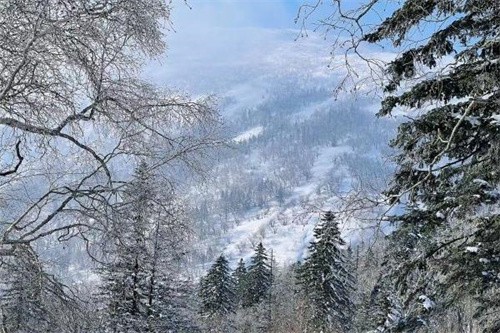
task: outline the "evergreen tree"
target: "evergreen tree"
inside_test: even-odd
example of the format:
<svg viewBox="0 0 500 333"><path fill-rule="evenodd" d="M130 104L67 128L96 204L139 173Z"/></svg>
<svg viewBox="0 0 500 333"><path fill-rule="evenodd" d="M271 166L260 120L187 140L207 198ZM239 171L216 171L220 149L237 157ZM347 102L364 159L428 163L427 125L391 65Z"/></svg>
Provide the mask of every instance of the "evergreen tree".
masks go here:
<svg viewBox="0 0 500 333"><path fill-rule="evenodd" d="M10 266L8 270L9 275L8 279L3 279L9 286L2 291L2 327L8 331L17 332L53 332L50 327L51 325L51 319L46 310L42 300L42 295L43 291L36 283L38 279L38 267L34 266L30 261L24 261L20 255L18 260L11 260L2 264Z"/></svg>
<svg viewBox="0 0 500 333"><path fill-rule="evenodd" d="M358 293L359 301L356 305L355 327L362 332L371 332L380 327L384 327L386 315L390 311L386 311L386 307L381 307L381 301L384 297L380 291L381 287L380 284L384 281L382 274L379 274L380 270L380 263L378 257L373 250L371 245L360 255L360 262L358 268ZM361 246L366 245L362 243Z"/></svg>
<svg viewBox="0 0 500 333"><path fill-rule="evenodd" d="M363 304L364 318L363 316L364 322L359 323L360 327L370 331L375 330L378 332L401 332L405 326L405 320L401 303L398 294L391 284L389 279L381 273L378 277L378 282L373 288L369 296L365 299L366 303Z"/></svg>
<svg viewBox="0 0 500 333"><path fill-rule="evenodd" d="M112 229L117 240L116 245L111 254L113 261L101 270L104 283L102 287L102 293L108 308L107 315L108 329L112 332L147 331L148 327L148 317L151 310L148 283L149 274L154 260L147 248L146 241L149 224L152 214L150 209L152 196L152 184L147 172L147 167L146 163L141 163L137 169L133 179L126 187L123 197L123 205L120 209L119 214Z"/></svg>
<svg viewBox="0 0 500 333"><path fill-rule="evenodd" d="M186 240L179 210L170 193L164 189L160 191L148 169L147 163L142 162L136 170L133 180L126 186L123 196L123 201L111 228L115 243L107 253L112 261L100 270L103 281L101 288L101 295L107 307L106 316L107 330L113 332L160 332L173 329L181 331L180 324L184 322L188 328L192 325L178 311L178 303L183 304L189 291L178 272L180 257L180 243Z"/></svg>
<svg viewBox="0 0 500 333"><path fill-rule="evenodd" d="M46 273L40 259L30 246L24 244L14 246L11 256L1 258L0 283L0 324L2 332L31 333L60 333L85 331L87 323L82 310L76 302L65 294L65 286Z"/></svg>
<svg viewBox="0 0 500 333"><path fill-rule="evenodd" d="M236 269L234 271L232 275L235 285L235 295L238 306L242 306L245 297L248 289L248 274L246 266L242 258L241 258Z"/></svg>
<svg viewBox="0 0 500 333"><path fill-rule="evenodd" d="M257 304L263 300L268 298L268 293L272 283L272 274L267 253L262 243L259 243L255 250L255 253L251 260L248 270L248 287L244 303L244 307L249 307Z"/></svg>
<svg viewBox="0 0 500 333"><path fill-rule="evenodd" d="M384 88L386 95L383 99L379 116L388 116L403 109L408 115L407 120L399 126L398 133L391 145L399 151L396 157L397 169L391 185L386 192L390 203L403 205L404 213L392 218L397 230L391 237L393 251L386 266L397 289L404 296L405 312L412 312L415 319L407 322L429 325L425 318L442 309L450 308L471 297L476 299L475 316L481 323L483 332L500 332L498 314L500 307L500 214L498 209L500 177L500 102L500 8L498 0L408 0L401 3L384 21L374 24L373 15L387 8L385 1L369 1L354 8L349 1L335 1L335 13L324 22L330 30L333 26L344 34L351 32L349 52L359 52L362 43L387 45L391 43L397 56L385 66ZM376 62L372 59L368 64L371 69ZM408 330L417 329L409 325ZM419 33L417 42L415 32Z"/></svg>
<svg viewBox="0 0 500 333"><path fill-rule="evenodd" d="M314 327L323 331L334 328L349 332L354 309L351 299L354 291L352 274L348 270L348 265L343 247L346 243L341 237L334 215L330 212L326 212L318 226L314 229L315 240L309 245L309 257L305 260L298 273L298 279L303 288L310 303L312 315L311 322Z"/></svg>
<svg viewBox="0 0 500 333"><path fill-rule="evenodd" d="M234 292L234 282L231 276L228 262L222 254L212 266L205 277L201 278L199 295L201 302L201 312L203 316L208 318L215 317L223 317L233 312L235 307L234 304L235 297Z"/></svg>
<svg viewBox="0 0 500 333"><path fill-rule="evenodd" d="M357 288L358 281L359 251L359 247L356 248L356 253L353 251L351 246L349 245L345 254L345 263L346 261L345 267L346 271L350 273L346 277L346 283L350 285L355 291ZM356 302L358 297L357 293L350 298L356 298Z"/></svg>
<svg viewBox="0 0 500 333"><path fill-rule="evenodd" d="M152 305L152 310L149 318L150 324L150 330L154 332L167 332L192 333L200 330L194 315L197 310L197 301L188 295L196 294L196 288L189 280L176 277L175 280L165 279L160 279L157 284L156 291L153 295L155 300Z"/></svg>

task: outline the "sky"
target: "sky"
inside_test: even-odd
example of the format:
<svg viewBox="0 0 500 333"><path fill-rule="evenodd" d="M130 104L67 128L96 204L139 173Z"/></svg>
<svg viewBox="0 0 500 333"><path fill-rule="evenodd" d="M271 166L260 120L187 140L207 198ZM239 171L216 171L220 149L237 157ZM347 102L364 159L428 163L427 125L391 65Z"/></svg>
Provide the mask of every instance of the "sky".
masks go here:
<svg viewBox="0 0 500 333"><path fill-rule="evenodd" d="M242 80L253 75L250 71L271 69L277 71L295 70L309 72L313 71L312 75L341 75L342 68L338 68L336 73L326 68L333 63L330 53L332 49L332 34L325 37L324 30L316 33L312 30L318 19L326 17L331 8L326 2L307 23L307 37L302 37L302 22L295 23L301 5L307 2L313 3L317 0L188 0L188 5L182 0L174 0L171 16L172 28L166 33L167 52L151 63L146 71L146 78L161 86L173 87L189 93L200 94L206 93L219 95L231 84L237 83L238 77ZM349 5L354 5L362 0L350 0ZM342 67L345 59L334 60Z"/></svg>
<svg viewBox="0 0 500 333"><path fill-rule="evenodd" d="M188 6L181 0L174 0L171 16L172 28L166 33L167 52L150 64L145 76L160 85L181 85L180 89L199 90L197 78L207 79L207 76L213 77L219 71L247 67L259 67L258 62L272 59L286 63L288 58L294 57L294 53L303 53L304 48L317 45L318 40L321 44L320 53L317 57L323 67L328 67L327 58L330 50L327 43L316 36L307 39L297 38L300 33L300 24L295 23L298 11L304 0L188 0Z"/></svg>
<svg viewBox="0 0 500 333"><path fill-rule="evenodd" d="M294 20L297 15L299 7L305 2L302 0L188 0L189 7L184 4L181 0L175 0L174 5L173 20L175 28L182 29L199 29L216 27L221 28L234 28L249 27L272 28L291 28L295 27Z"/></svg>

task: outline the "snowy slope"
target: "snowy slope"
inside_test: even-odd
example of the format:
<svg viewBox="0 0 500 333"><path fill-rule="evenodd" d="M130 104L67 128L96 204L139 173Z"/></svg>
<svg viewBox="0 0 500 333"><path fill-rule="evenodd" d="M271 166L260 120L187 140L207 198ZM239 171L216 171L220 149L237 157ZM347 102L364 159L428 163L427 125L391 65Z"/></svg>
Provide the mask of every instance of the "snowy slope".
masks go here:
<svg viewBox="0 0 500 333"><path fill-rule="evenodd" d="M210 92L218 96L232 149L224 152L212 169L207 184L193 184L187 198L199 238L195 249L203 268L223 251L234 262L241 257L249 259L254 248L261 240L281 265L302 259L311 240L313 229L322 210L337 210L344 202L345 197L363 187L381 188L388 178L389 166L386 160L388 138L392 136L394 125L390 121L378 120L372 115L379 102L364 97L344 94L334 98L332 92L342 75L342 71L332 72L329 68L329 47L319 36L295 41L298 31L278 30L261 30L241 33L252 38L230 52L216 52L217 45L210 45L210 49L190 54L186 62L185 50L172 48L167 73L153 68L149 74L153 80L185 88L200 94ZM342 228L346 238L355 240L359 235L358 228L361 222L343 217ZM230 39L223 43L233 45Z"/></svg>
<svg viewBox="0 0 500 333"><path fill-rule="evenodd" d="M245 142L262 134L263 130L263 126L258 126L245 131L234 138L233 139L234 142L239 143Z"/></svg>

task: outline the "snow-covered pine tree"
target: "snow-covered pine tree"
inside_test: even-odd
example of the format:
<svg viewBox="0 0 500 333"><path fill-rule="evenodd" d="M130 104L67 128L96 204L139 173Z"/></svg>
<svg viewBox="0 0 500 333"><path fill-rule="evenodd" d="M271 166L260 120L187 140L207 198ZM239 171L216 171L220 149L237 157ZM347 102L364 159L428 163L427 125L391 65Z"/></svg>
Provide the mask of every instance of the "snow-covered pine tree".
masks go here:
<svg viewBox="0 0 500 333"><path fill-rule="evenodd" d="M136 170L133 179L126 187L123 197L123 202L111 226L112 233L116 240L112 252L108 254L111 258L111 263L104 267L100 271L103 280L102 295L107 306L106 317L109 332L148 331L148 319L151 308L149 304L149 279L154 275L152 271L154 258L148 250L146 243L151 221L154 215L150 208L152 207L153 188L145 163L141 163Z"/></svg>
<svg viewBox="0 0 500 333"><path fill-rule="evenodd" d="M208 272L206 276L201 279L200 284L199 297L201 301L201 313L206 318L215 318L220 319L234 312L235 306L234 281L231 274L228 262L224 255L220 255Z"/></svg>
<svg viewBox="0 0 500 333"><path fill-rule="evenodd" d="M197 311L197 304L195 298L188 295L196 295L196 288L189 279L181 279L177 277L173 280L163 277L157 281L153 294L154 300L149 321L150 332L169 332L190 333L199 332L200 329L195 315Z"/></svg>
<svg viewBox="0 0 500 333"><path fill-rule="evenodd" d="M357 293L359 302L356 306L355 322L352 324L361 332L374 332L379 327L383 327L386 318L386 314L390 312L380 303L384 301L385 293L380 292L382 279L380 261L379 257L382 256L382 250L373 248L375 244L366 244L362 242L356 249L361 249L359 256Z"/></svg>
<svg viewBox="0 0 500 333"><path fill-rule="evenodd" d="M241 258L237 266L232 275L235 285L235 295L236 303L240 308L242 305L248 289L248 274L247 269L245 263L242 258Z"/></svg>
<svg viewBox="0 0 500 333"><path fill-rule="evenodd" d="M390 280L383 276L379 276L379 280L380 282L374 286L369 298L369 313L366 319L365 325L379 332L397 332L404 331L404 327L406 326L403 310L403 306L396 290L390 284Z"/></svg>
<svg viewBox="0 0 500 333"><path fill-rule="evenodd" d="M148 244L148 249L151 253L152 261L147 287L148 317L148 326L151 332L197 332L198 328L194 316L197 311L191 296L195 291L195 287L183 269L185 249L189 236L182 205L174 200L172 193L162 201L162 218L155 221L155 225Z"/></svg>
<svg viewBox="0 0 500 333"><path fill-rule="evenodd" d="M249 307L257 304L263 300L268 298L268 293L273 281L271 268L266 250L261 242L256 247L254 256L251 258L251 262L248 268L247 278L248 276L248 287L244 302L244 307Z"/></svg>
<svg viewBox="0 0 500 333"><path fill-rule="evenodd" d="M297 282L296 264L290 266L277 268L273 268L273 282L270 293L271 297L270 305L272 310L272 315L269 322L268 327L265 328L264 332L306 332L306 327L304 327L304 319L308 317L303 306L303 299L300 287Z"/></svg>
<svg viewBox="0 0 500 333"><path fill-rule="evenodd" d="M325 332L332 329L337 329L348 333L350 329L354 308L352 300L354 289L352 284L353 280L352 274L348 270L344 246L345 242L341 237L335 217L331 212L326 212L314 231L315 240L309 245L309 256L298 271L298 281L302 286L309 301L312 316L311 323L316 329Z"/></svg>
<svg viewBox="0 0 500 333"><path fill-rule="evenodd" d="M345 256L346 264L346 269L349 273L346 277L346 282L353 288L357 291L358 280L359 252L359 247L356 247L356 252L354 252L350 244L346 252ZM357 292L355 294L356 297L351 297L356 299L355 305L357 304L359 296Z"/></svg>
<svg viewBox="0 0 500 333"><path fill-rule="evenodd" d="M475 317L481 331L500 332L500 288L500 227L499 194L500 178L500 6L498 0L414 0L400 1L390 9L385 1L366 1L353 6L351 1L334 1L331 14L324 22L326 28L349 36L348 41L338 39L336 52L346 52L347 61L362 49L371 49L365 43L387 46L392 43L394 59L383 66L385 75L381 81L385 94L378 116L387 116L404 111L407 116L391 145L399 151L396 157L397 168L393 181L386 193L389 203L404 205L405 211L392 219L398 230L392 235L394 254L387 266L398 289L404 296L405 312L413 312L415 319L407 322L429 325L434 313L440 321L441 315L435 311L454 308L460 301L466 302L471 297L475 299ZM366 68L378 71L381 59L369 59ZM373 16L385 11L385 20L374 23ZM362 54L363 60L371 57L367 54ZM417 329L409 325L408 330Z"/></svg>
<svg viewBox="0 0 500 333"><path fill-rule="evenodd" d="M28 333L59 333L87 331L87 322L83 312L76 301L65 294L65 286L46 273L40 259L30 246L25 244L19 244L13 247L12 255L1 258L0 273L0 327L2 332Z"/></svg>
<svg viewBox="0 0 500 333"><path fill-rule="evenodd" d="M101 296L106 306L105 318L109 332L163 332L170 329L181 331L179 325L184 321L175 310L179 308L176 304L186 298L188 290L179 287L182 281L177 273L181 253L180 244L186 240L186 233L182 218L182 213L174 199L172 193L164 188L160 189L145 162L141 162L136 171L132 180L125 188L122 202L110 227L114 242L106 254L111 262L100 269L103 282L101 289Z"/></svg>
<svg viewBox="0 0 500 333"><path fill-rule="evenodd" d="M42 299L42 295L43 291L37 283L40 268L36 265L24 255L22 249L18 248L15 256L2 262L8 276L2 277L2 281L7 286L2 291L1 313L2 317L2 328L7 331L18 332L50 332L51 320L44 306Z"/></svg>

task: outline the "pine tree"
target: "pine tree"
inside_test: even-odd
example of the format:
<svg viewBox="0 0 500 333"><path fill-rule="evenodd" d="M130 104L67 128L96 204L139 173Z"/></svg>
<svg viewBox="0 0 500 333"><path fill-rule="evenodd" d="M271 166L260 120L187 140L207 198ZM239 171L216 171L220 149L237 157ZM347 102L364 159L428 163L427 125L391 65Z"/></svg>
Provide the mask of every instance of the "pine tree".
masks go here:
<svg viewBox="0 0 500 333"><path fill-rule="evenodd" d="M359 52L362 43L385 45L392 44L395 58L385 66L384 89L386 93L378 116L388 116L402 110L408 115L391 144L399 152L396 157L397 169L391 185L386 192L389 203L403 205L404 213L391 219L398 230L391 235L393 252L387 265L397 289L405 298L405 312L414 312L415 323L430 325L424 318L440 310L453 307L461 300L465 302L471 297L476 299L475 316L481 323L483 331L496 332L500 331L500 323L497 319L500 306L500 214L498 210L500 177L500 102L500 13L498 0L408 0L403 2L381 23L372 22L374 15L387 7L384 1L370 1L354 9L349 1L336 1L333 15L324 22L329 29L336 28L344 34L350 31L350 51ZM377 62L370 60L369 69Z"/></svg>
<svg viewBox="0 0 500 333"><path fill-rule="evenodd" d="M186 240L180 211L173 198L173 194L164 189L160 191L146 163L142 162L136 170L133 180L126 186L123 196L123 201L111 228L114 242L107 254L112 261L100 270L103 281L101 288L101 296L107 308L106 314L107 330L113 332L131 331L158 332L174 329L180 332L182 322L191 326L179 312L178 303L183 304L188 295L189 289L184 288L185 284L178 272L181 251L179 243Z"/></svg>
<svg viewBox="0 0 500 333"><path fill-rule="evenodd" d="M245 307L249 307L257 304L263 300L268 298L268 293L272 283L272 274L267 253L262 243L259 243L255 250L255 253L248 268L248 288L245 299L244 304Z"/></svg>
<svg viewBox="0 0 500 333"><path fill-rule="evenodd" d="M381 301L384 297L380 291L381 287L381 282L386 281L380 273L380 263L378 258L371 245L364 249L365 244L361 243L357 248L362 248L362 252L359 257L358 276L358 292L359 302L356 306L356 314L354 326L362 332L370 332L375 331L378 327L383 327L386 319L386 315L390 311L386 311L386 307L381 307Z"/></svg>
<svg viewBox="0 0 500 333"><path fill-rule="evenodd" d="M219 317L217 318L224 317L233 312L235 307L234 302L235 298L234 293L234 282L231 276L228 262L224 256L220 255L208 272L206 276L201 279L199 295L201 302L201 312L205 318Z"/></svg>
<svg viewBox="0 0 500 333"><path fill-rule="evenodd" d="M157 282L156 293L153 294L154 298L152 309L149 319L149 326L151 331L156 332L167 332L192 333L200 330L194 314L198 311L196 300L188 295L196 295L196 288L190 280L186 279L181 279L177 277L174 280L162 278Z"/></svg>
<svg viewBox="0 0 500 333"><path fill-rule="evenodd" d="M346 283L356 290L358 282L359 250L358 246L356 249L356 253L353 251L351 246L349 245L345 254L345 263L346 261L345 267L346 271L350 273L346 277ZM357 293L355 293L356 299L357 301Z"/></svg>
<svg viewBox="0 0 500 333"><path fill-rule="evenodd" d="M2 278L7 287L2 288L1 310L2 318L2 328L7 331L18 332L54 332L50 328L51 324L51 320L42 301L42 296L43 290L37 285L38 275L38 268L29 261L25 261L22 256L16 256L15 260L3 261L3 266L8 264L8 277Z"/></svg>
<svg viewBox="0 0 500 333"><path fill-rule="evenodd" d="M76 302L65 294L65 286L46 273L40 259L29 245L22 244L14 247L11 256L2 258L0 268L1 287L0 292L0 324L2 332L31 333L52 333L77 332L86 330L86 319L82 310Z"/></svg>
<svg viewBox="0 0 500 333"><path fill-rule="evenodd" d="M248 274L246 266L242 258L241 258L237 266L232 275L235 285L235 294L236 302L238 306L242 306L245 297L248 289Z"/></svg>
<svg viewBox="0 0 500 333"><path fill-rule="evenodd" d="M146 244L147 233L151 216L150 207L153 194L150 177L148 177L146 163L141 163L137 169L133 179L125 189L123 197L123 205L120 209L118 217L112 229L117 241L116 246L111 254L113 261L100 271L103 279L102 293L107 306L107 316L108 328L111 332L134 331L148 331L148 318L150 310L148 292L148 280L153 258L151 257Z"/></svg>
<svg viewBox="0 0 500 333"><path fill-rule="evenodd" d="M313 326L320 330L325 331L334 328L349 332L354 309L351 299L354 291L352 274L348 270L348 264L346 260L344 251L345 242L341 237L334 215L330 212L326 212L322 218L321 222L314 230L315 241L311 242L309 249L309 257L305 260L298 273L298 279L303 288L310 303L312 315L311 322Z"/></svg>

